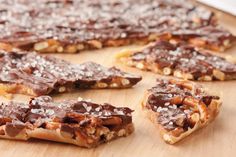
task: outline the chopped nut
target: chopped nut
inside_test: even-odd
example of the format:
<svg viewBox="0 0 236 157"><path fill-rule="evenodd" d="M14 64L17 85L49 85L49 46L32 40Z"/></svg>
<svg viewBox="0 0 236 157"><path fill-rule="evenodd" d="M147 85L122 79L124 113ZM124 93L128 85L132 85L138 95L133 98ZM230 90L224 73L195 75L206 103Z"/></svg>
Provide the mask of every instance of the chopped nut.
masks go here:
<svg viewBox="0 0 236 157"><path fill-rule="evenodd" d="M206 45L206 41L199 38L192 38L194 39L190 39L190 43L194 44L192 45L201 46L205 46Z"/></svg>
<svg viewBox="0 0 236 157"><path fill-rule="evenodd" d="M79 101L83 101L83 98L79 97L78 98L77 100Z"/></svg>
<svg viewBox="0 0 236 157"><path fill-rule="evenodd" d="M195 122L198 122L200 118L199 114L197 113L195 113L191 115L191 120Z"/></svg>
<svg viewBox="0 0 236 157"><path fill-rule="evenodd" d="M49 46L48 42L38 42L40 43L36 43L34 46L34 48L37 52L38 51L48 48Z"/></svg>
<svg viewBox="0 0 236 157"><path fill-rule="evenodd" d="M138 63L137 62L136 67L140 69L144 69L144 64L142 63Z"/></svg>
<svg viewBox="0 0 236 157"><path fill-rule="evenodd" d="M88 44L92 45L94 47L99 49L102 48L102 43L100 41L96 40L92 40L88 41Z"/></svg>
<svg viewBox="0 0 236 157"><path fill-rule="evenodd" d="M111 133L106 134L106 140L109 141L114 137L114 132L109 132Z"/></svg>
<svg viewBox="0 0 236 157"><path fill-rule="evenodd" d="M183 76L181 72L182 71L176 70L174 72L174 76L176 77L183 78Z"/></svg>
<svg viewBox="0 0 236 157"><path fill-rule="evenodd" d="M86 47L82 44L77 44L77 48L78 50L82 50Z"/></svg>
<svg viewBox="0 0 236 157"><path fill-rule="evenodd" d="M102 82L98 82L97 85L98 88L106 88L108 85L107 84Z"/></svg>
<svg viewBox="0 0 236 157"><path fill-rule="evenodd" d="M77 49L75 45L68 45L66 48L65 52L68 53L76 53L77 51Z"/></svg>
<svg viewBox="0 0 236 157"><path fill-rule="evenodd" d="M163 137L164 141L168 142L169 144L171 142L171 138L169 134L164 134Z"/></svg>
<svg viewBox="0 0 236 157"><path fill-rule="evenodd" d="M62 51L63 53L63 48L64 47L61 46L57 47L57 52L61 53Z"/></svg>
<svg viewBox="0 0 236 157"><path fill-rule="evenodd" d="M66 91L66 87L62 86L61 86L58 91L61 93Z"/></svg>
<svg viewBox="0 0 236 157"><path fill-rule="evenodd" d="M227 47L228 46L230 45L230 40L224 40L223 45Z"/></svg>
<svg viewBox="0 0 236 157"><path fill-rule="evenodd" d="M123 86L126 86L130 84L130 81L127 79L121 79L121 82Z"/></svg>
<svg viewBox="0 0 236 157"><path fill-rule="evenodd" d="M188 80L192 80L194 78L192 74L188 73L186 73L184 78Z"/></svg>
<svg viewBox="0 0 236 157"><path fill-rule="evenodd" d="M167 67L163 68L163 74L166 75L170 75L172 71L171 68Z"/></svg>
<svg viewBox="0 0 236 157"><path fill-rule="evenodd" d="M122 130L119 130L117 135L120 136L124 136L126 133L125 129L120 129Z"/></svg>
<svg viewBox="0 0 236 157"><path fill-rule="evenodd" d="M200 81L211 81L213 79L211 78L213 77L209 76L205 75L207 76L203 76L197 79Z"/></svg>
<svg viewBox="0 0 236 157"><path fill-rule="evenodd" d="M149 41L153 41L157 39L158 37L158 35L156 34L150 34L148 38Z"/></svg>
<svg viewBox="0 0 236 157"><path fill-rule="evenodd" d="M118 86L118 84L117 83L114 83L110 84L110 87L115 88L119 87Z"/></svg>
<svg viewBox="0 0 236 157"><path fill-rule="evenodd" d="M218 70L213 70L213 76L218 79L223 81L224 79L225 81L225 74L222 72Z"/></svg>

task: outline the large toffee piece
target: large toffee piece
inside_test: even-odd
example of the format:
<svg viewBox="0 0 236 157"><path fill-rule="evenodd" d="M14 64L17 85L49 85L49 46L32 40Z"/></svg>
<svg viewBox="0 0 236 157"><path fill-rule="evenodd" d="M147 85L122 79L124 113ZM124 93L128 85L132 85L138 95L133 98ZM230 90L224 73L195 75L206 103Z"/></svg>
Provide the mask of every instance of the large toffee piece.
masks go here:
<svg viewBox="0 0 236 157"><path fill-rule="evenodd" d="M47 96L35 97L28 103L11 102L7 103L2 103L0 106L0 138L23 140L27 140L31 138L35 138L60 142L69 143L84 147L93 147L116 138L129 135L133 132L132 115L131 117L132 110L125 107L115 107L109 104L103 104L103 105L81 100L67 100L58 102L54 102L51 97Z"/></svg>
<svg viewBox="0 0 236 157"><path fill-rule="evenodd" d="M137 83L141 80L140 76L130 74L122 71L114 67L108 68L102 66L102 65L92 62L88 62L81 64L72 64L66 61L56 58L48 56L42 56L34 52L11 51L9 52L4 51L0 51L0 92L4 94L10 93L14 93L30 95L36 96L49 94L54 93L61 93L69 91L76 89L87 88L126 88L131 87Z"/></svg>
<svg viewBox="0 0 236 157"><path fill-rule="evenodd" d="M98 49L104 47L125 45L133 43L146 43L158 39L162 39L173 40L177 42L182 41L188 42L194 45L203 47L219 51L223 50L231 45L235 38L232 34L217 24L217 20L213 12L200 6L196 6L184 0L114 0L110 1L104 0L36 0L33 2L30 0L0 0L0 49L10 50L13 47L25 50L33 50L46 53L75 53L87 49Z"/></svg>
<svg viewBox="0 0 236 157"><path fill-rule="evenodd" d="M209 81L216 80L231 80L236 79L236 65L233 60L226 57L222 57L216 55L210 51L202 49L196 48L188 44L178 43L173 43L166 41L156 41L158 42L151 43L145 47L141 49L137 50L125 50L121 52L117 55L118 60L125 64L129 66L135 67L139 69L151 71L159 74L168 75L172 75L176 77L185 79L190 80Z"/></svg>

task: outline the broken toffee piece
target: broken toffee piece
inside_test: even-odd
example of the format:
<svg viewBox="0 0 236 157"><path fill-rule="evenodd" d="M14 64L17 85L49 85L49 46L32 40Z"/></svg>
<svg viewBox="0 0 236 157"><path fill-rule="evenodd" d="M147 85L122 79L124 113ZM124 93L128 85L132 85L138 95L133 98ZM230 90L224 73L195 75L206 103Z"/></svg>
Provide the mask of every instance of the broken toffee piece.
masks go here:
<svg viewBox="0 0 236 157"><path fill-rule="evenodd" d="M231 33L223 29L218 28L217 20L213 12L200 6L196 6L184 0L116 0L109 1L105 0L95 0L91 1L81 0L61 0L57 1L45 0L36 1L26 0L1 0L0 13L0 48L9 50L13 46L25 50L33 50L46 53L75 53L87 49L97 49L108 46L116 46L125 45L133 43L146 43L158 39L171 39L188 41L196 45L219 50L223 50L231 45L234 38Z"/></svg>
<svg viewBox="0 0 236 157"><path fill-rule="evenodd" d="M166 41L158 41L148 45L144 48L139 50L125 50L117 56L118 60L128 65L144 70L149 70L153 72L165 75L173 75L176 77L183 78L189 80L211 81L214 80L229 80L236 79L236 64L229 61L225 58L218 56L211 52L203 49L199 49L192 46L181 43L176 43L176 44Z"/></svg>
<svg viewBox="0 0 236 157"><path fill-rule="evenodd" d="M66 61L56 58L48 56L41 56L34 52L21 52L14 51L10 52L0 51L0 92L7 93L14 93L31 95L36 96L49 94L54 93L60 93L70 91L74 89L89 88L127 88L133 86L141 80L141 77L139 76L126 73L114 67L110 68L106 68L99 64L92 62L87 62L79 65L70 63Z"/></svg>
<svg viewBox="0 0 236 157"><path fill-rule="evenodd" d="M189 135L196 130L209 124L217 115L219 111L221 104L220 97L216 96L209 95L200 85L197 85L189 81L169 80L158 80L156 86L148 90L146 94L142 103L143 108L147 113L148 116L152 121L159 129L161 135L165 142L172 144L177 142L185 137Z"/></svg>
<svg viewBox="0 0 236 157"><path fill-rule="evenodd" d="M84 147L92 147L97 146L102 143L107 142L119 137L126 136L132 133L134 130L131 113L134 112L130 109L125 107L115 107L109 104L104 104L102 105L81 100L69 100L58 102L54 102L50 96L42 96L32 99L28 104L24 104L16 102L3 103L0 107L0 138L27 140L31 138L35 138L55 141L73 144Z"/></svg>

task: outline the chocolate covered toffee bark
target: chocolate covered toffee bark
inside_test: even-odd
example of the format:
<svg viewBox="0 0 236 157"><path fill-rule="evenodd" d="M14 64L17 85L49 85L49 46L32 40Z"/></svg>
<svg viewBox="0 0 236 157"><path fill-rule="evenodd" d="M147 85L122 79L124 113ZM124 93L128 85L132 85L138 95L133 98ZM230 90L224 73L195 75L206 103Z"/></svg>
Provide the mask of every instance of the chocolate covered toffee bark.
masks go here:
<svg viewBox="0 0 236 157"><path fill-rule="evenodd" d="M92 147L97 146L102 143L110 141L116 138L126 136L132 133L134 130L131 113L134 112L130 109L125 107L115 107L109 104L104 104L102 105L81 100L70 100L59 102L55 102L48 96L43 96L32 99L28 104L26 104L15 102L3 103L0 107L0 138L24 140L32 138L36 138L73 144L84 147Z"/></svg>
<svg viewBox="0 0 236 157"><path fill-rule="evenodd" d="M102 65L92 62L88 62L81 64L72 64L63 60L56 58L48 56L43 56L39 55L34 52L22 52L22 53L15 51L8 52L0 51L0 92L5 93L17 93L31 95L36 96L49 94L54 93L61 93L73 90L73 89L90 88L127 88L133 86L141 80L141 77L139 76L126 73L114 67L110 68L103 67Z"/></svg>
<svg viewBox="0 0 236 157"><path fill-rule="evenodd" d="M95 0L91 1L85 0L59 0L55 1L49 0L37 0L33 2L30 0L0 0L0 48L9 50L13 47L47 53L55 52L62 53L75 53L87 49L97 49L108 46L116 46L125 45L133 43L146 43L158 39L171 39L177 41L187 41L197 45L213 49L222 50L230 46L234 38L231 33L218 27L217 21L215 15L210 11L202 7L194 5L184 0L116 0L109 1L105 0Z"/></svg>
<svg viewBox="0 0 236 157"><path fill-rule="evenodd" d="M220 97L216 96L209 95L201 86L188 81L170 80L158 80L156 86L148 90L146 94L142 103L143 108L147 113L148 116L152 121L159 129L162 137L167 143L172 144L179 141L193 132L198 129L209 124L217 115L219 111L221 104Z"/></svg>
<svg viewBox="0 0 236 157"><path fill-rule="evenodd" d="M228 59L215 55L209 51L201 49L195 48L192 46L180 43L173 43L165 41L158 41L148 45L144 48L139 50L125 50L117 55L118 60L122 62L127 65L132 66L144 70L149 70L159 74L168 75L173 75L177 77L186 79L191 80L210 81L215 80L229 80L236 79L236 64L231 61L228 61Z"/></svg>

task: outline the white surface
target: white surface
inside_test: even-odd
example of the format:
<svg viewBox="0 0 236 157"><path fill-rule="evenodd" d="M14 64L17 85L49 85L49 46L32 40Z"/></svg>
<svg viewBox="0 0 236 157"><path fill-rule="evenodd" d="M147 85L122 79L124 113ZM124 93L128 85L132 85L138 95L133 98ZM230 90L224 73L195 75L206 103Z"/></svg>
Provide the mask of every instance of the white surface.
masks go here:
<svg viewBox="0 0 236 157"><path fill-rule="evenodd" d="M200 2L204 3L208 5L224 11L236 16L236 0L197 0Z"/></svg>

